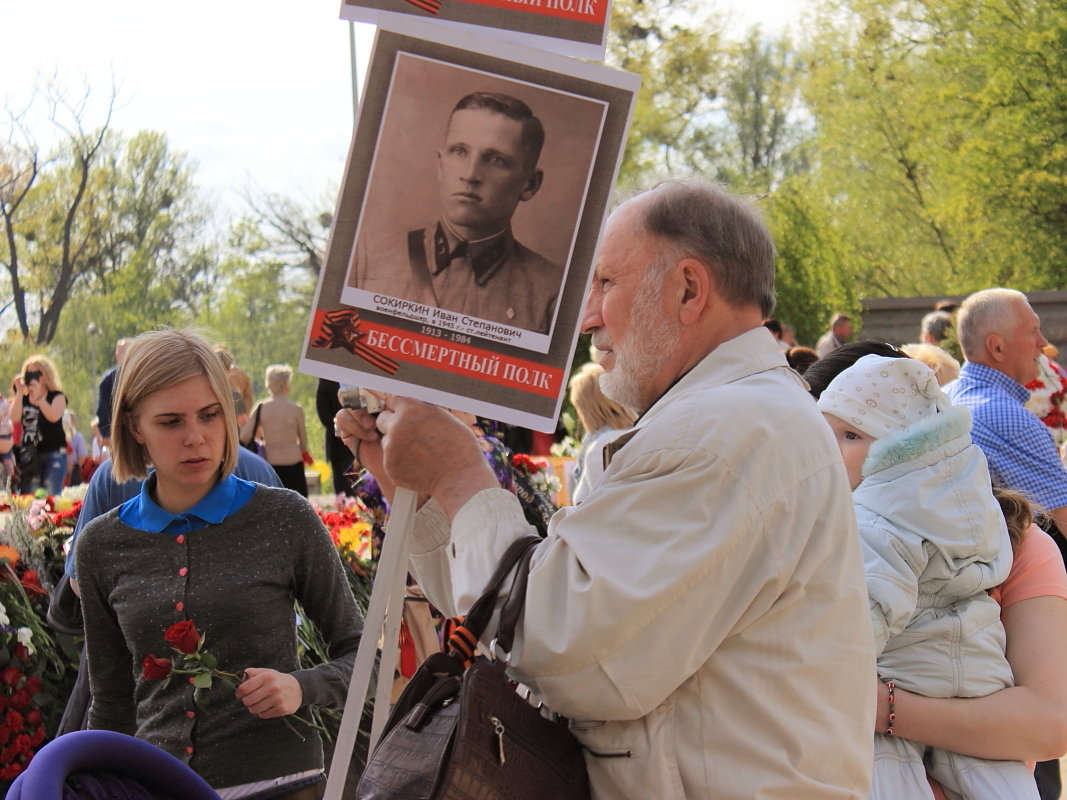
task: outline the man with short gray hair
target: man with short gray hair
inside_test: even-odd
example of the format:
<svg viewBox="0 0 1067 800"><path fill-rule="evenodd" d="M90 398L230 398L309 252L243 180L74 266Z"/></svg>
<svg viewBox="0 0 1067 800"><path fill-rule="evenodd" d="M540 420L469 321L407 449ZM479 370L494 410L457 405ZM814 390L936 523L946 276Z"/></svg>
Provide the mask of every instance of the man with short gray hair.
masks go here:
<svg viewBox="0 0 1067 800"><path fill-rule="evenodd" d="M607 221L581 326L602 354L602 389L613 400L643 412L633 428L606 447L606 470L581 504L558 511L534 554L508 671L553 709L567 716L585 752L594 800L747 800L772 796L803 800L866 800L869 791L874 723L874 649L851 493L833 436L762 321L774 309L774 245L764 224L748 205L716 185L674 181L641 194L620 206ZM500 488L470 430L442 409L389 395L379 418L345 408L335 418L342 437L389 495L398 484L429 498L416 517L412 563L427 596L448 615L467 612L511 543L530 532L517 498Z"/></svg>
<svg viewBox="0 0 1067 800"><path fill-rule="evenodd" d="M817 355L821 358L827 355L843 345L850 339L853 333L853 324L851 319L847 314L837 313L831 318L830 328L818 341L815 348Z"/></svg>
<svg viewBox="0 0 1067 800"><path fill-rule="evenodd" d="M1040 319L1022 292L1004 288L992 288L972 294L961 305L956 322L958 338L966 360L958 379L944 388L955 404L967 406L972 411L973 422L972 437L986 455L994 484L1023 491L1050 516L1061 533L1067 532L1067 473L1048 428L1024 406L1031 394L1024 386L1039 375L1038 359L1048 342L1042 334Z"/></svg>

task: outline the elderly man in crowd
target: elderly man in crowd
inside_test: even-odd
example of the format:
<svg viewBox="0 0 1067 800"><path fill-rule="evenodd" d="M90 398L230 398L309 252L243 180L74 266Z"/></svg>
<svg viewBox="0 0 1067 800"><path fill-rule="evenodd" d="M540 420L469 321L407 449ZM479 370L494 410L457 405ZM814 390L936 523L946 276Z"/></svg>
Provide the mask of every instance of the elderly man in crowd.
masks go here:
<svg viewBox="0 0 1067 800"><path fill-rule="evenodd" d="M847 314L839 313L831 317L830 328L817 342L815 349L820 359L843 345L850 339L853 333L853 324L851 319Z"/></svg>
<svg viewBox="0 0 1067 800"><path fill-rule="evenodd" d="M1067 533L1067 473L1048 428L1024 406L1031 394L1024 386L1038 376L1038 360L1048 342L1041 333L1041 321L1022 292L1004 288L993 288L972 294L961 304L956 323L958 339L966 359L959 378L944 388L954 403L970 408L973 419L972 437L985 453L994 484L1024 491L1051 517L1061 534Z"/></svg>
<svg viewBox="0 0 1067 800"><path fill-rule="evenodd" d="M634 429L611 444L603 477L582 504L558 511L535 554L509 671L565 716L583 745L595 798L714 798L718 800L867 798L872 755L874 658L863 575L848 482L832 437L762 320L773 308L774 247L767 230L749 207L714 185L672 182L636 196L610 216L582 324L603 356L602 389L614 400L644 412ZM499 488L470 432L444 410L391 395L378 419L345 408L336 419L342 436L388 491L399 484L427 498L417 515L412 562L428 596L448 614L465 611L482 590L509 542L530 532L516 497Z"/></svg>

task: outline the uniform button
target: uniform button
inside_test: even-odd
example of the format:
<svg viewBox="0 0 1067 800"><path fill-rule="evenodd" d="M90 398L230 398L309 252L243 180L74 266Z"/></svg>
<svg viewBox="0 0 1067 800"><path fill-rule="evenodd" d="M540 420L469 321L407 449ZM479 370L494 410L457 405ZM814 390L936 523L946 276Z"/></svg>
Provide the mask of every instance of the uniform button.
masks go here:
<svg viewBox="0 0 1067 800"><path fill-rule="evenodd" d="M185 748L185 752L190 755L194 753L194 748L191 746L186 746Z"/></svg>
<svg viewBox="0 0 1067 800"><path fill-rule="evenodd" d="M180 576L184 577L186 576L188 572L188 568L187 567L183 567L178 570Z"/></svg>
<svg viewBox="0 0 1067 800"><path fill-rule="evenodd" d="M184 610L184 603L180 601L175 604L175 609L180 612Z"/></svg>
<svg viewBox="0 0 1067 800"><path fill-rule="evenodd" d="M186 712L187 717L191 719L196 717L196 712L191 710L190 710Z"/></svg>
<svg viewBox="0 0 1067 800"><path fill-rule="evenodd" d="M185 536L186 535L182 534L176 537L176 543L180 545L180 544L184 544L185 540Z"/></svg>

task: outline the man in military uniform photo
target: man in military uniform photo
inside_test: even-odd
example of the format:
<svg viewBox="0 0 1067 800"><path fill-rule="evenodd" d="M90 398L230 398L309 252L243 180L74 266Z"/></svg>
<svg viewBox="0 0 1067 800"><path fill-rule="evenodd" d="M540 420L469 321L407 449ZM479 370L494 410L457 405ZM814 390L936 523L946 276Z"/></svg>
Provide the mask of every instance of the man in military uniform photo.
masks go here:
<svg viewBox="0 0 1067 800"><path fill-rule="evenodd" d="M437 172L441 211L439 219L422 228L408 231L363 231L356 246L352 282L357 288L513 327L548 334L563 280L563 268L515 240L510 222L520 202L531 200L542 186L543 172L537 165L544 139L543 125L523 101L502 93L476 92L463 96L450 113L443 147L437 151Z"/></svg>

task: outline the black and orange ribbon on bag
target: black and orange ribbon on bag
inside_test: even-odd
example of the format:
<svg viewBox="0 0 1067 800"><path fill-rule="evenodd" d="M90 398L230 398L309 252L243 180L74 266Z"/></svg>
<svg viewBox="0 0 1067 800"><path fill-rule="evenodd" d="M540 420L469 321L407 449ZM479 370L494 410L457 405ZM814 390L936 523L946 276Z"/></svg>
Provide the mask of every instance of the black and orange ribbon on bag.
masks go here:
<svg viewBox="0 0 1067 800"><path fill-rule="evenodd" d="M315 322L310 342L313 347L331 349L340 347L361 358L391 376L399 370L399 363L378 350L364 343L365 333L359 330L361 322L358 312L353 309L337 309L329 311L316 311Z"/></svg>

